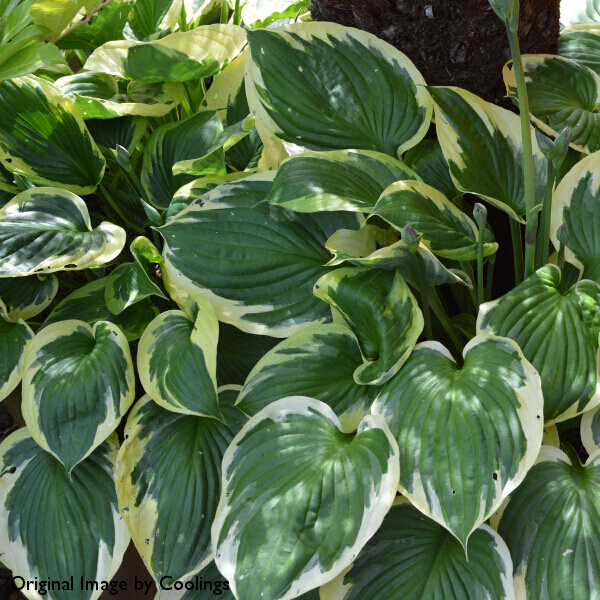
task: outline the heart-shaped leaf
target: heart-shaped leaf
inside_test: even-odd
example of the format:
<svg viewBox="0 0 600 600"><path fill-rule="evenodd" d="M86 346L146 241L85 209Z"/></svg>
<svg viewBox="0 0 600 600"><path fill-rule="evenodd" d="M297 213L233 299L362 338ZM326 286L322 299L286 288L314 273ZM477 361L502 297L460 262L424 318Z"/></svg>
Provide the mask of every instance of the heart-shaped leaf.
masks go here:
<svg viewBox="0 0 600 600"><path fill-rule="evenodd" d="M543 446L536 462L519 488L513 492L499 522L498 531L505 541L512 555L514 566L514 581L517 598L564 600L577 600L597 597L600 593L600 561L598 547L600 535L600 453L594 453L582 467L576 454L570 447L568 456L557 448Z"/></svg>
<svg viewBox="0 0 600 600"><path fill-rule="evenodd" d="M315 296L328 303L337 310L355 334L366 362L357 367L354 376L356 382L363 385L380 385L389 380L403 365L416 343L424 327L423 316L416 300L402 277L397 271L363 268L341 268L326 274L315 283L314 290Z"/></svg>
<svg viewBox="0 0 600 600"><path fill-rule="evenodd" d="M38 586L44 582L49 589L48 581L73 581L73 591L54 585L47 597L53 600L70 600L75 594L86 600L97 600L102 593L101 589L80 591L80 576L85 581L111 581L119 567L130 539L125 523L119 514L114 479L114 466L118 449L118 441L115 436L103 443L84 461L77 465L69 475L61 463L35 443L25 427L14 432L0 444L0 544L3 564L27 582L37 580ZM28 593L28 598L43 597L31 587Z"/></svg>
<svg viewBox="0 0 600 600"><path fill-rule="evenodd" d="M17 195L0 210L0 277L29 275L39 272L49 273L54 271L84 269L104 264L114 259L123 248L126 235L123 229L108 222L103 222L93 230L88 211L84 201L73 193L56 188L31 188Z"/></svg>
<svg viewBox="0 0 600 600"><path fill-rule="evenodd" d="M126 440L119 453L117 464L117 489L120 509L137 548L151 574L158 583L166 574L174 581L186 578L204 568L213 558L210 529L216 512L221 484L221 462L226 449L248 418L233 406L238 391L221 388L219 400L226 424L210 419L167 411L145 396L137 402L128 419L125 430Z"/></svg>
<svg viewBox="0 0 600 600"><path fill-rule="evenodd" d="M592 153L600 149L600 115L596 114L600 106L600 76L587 67L567 58L551 55L536 54L522 56L523 68L525 73L530 110L533 120L540 129L554 137L566 127L572 127L571 147L581 152ZM503 75L508 95L517 98L516 82L512 62L503 68Z"/></svg>
<svg viewBox="0 0 600 600"><path fill-rule="evenodd" d="M384 416L399 444L401 476L399 489L421 511L449 530L467 550L468 537L496 511L508 494L519 485L538 454L543 434L543 400L539 376L512 340L481 334L472 339L463 349L464 365L459 367L446 349L438 342L426 342L418 345L395 377L386 384L372 407L372 413Z"/></svg>
<svg viewBox="0 0 600 600"><path fill-rule="evenodd" d="M559 39L558 55L575 61L587 67L600 75L600 30L597 23L588 28L580 27L585 24L581 23L577 29L562 33Z"/></svg>
<svg viewBox="0 0 600 600"><path fill-rule="evenodd" d="M421 233L424 245L437 255L459 261L469 261L477 259L478 238L479 236L476 224L436 189L420 181L403 181L392 184L384 190L372 211L370 216L378 216L400 231L408 224ZM484 257L495 253L498 247L497 243L484 243Z"/></svg>
<svg viewBox="0 0 600 600"><path fill-rule="evenodd" d="M11 173L24 175L37 186L57 186L81 195L92 193L103 177L105 165L105 159L89 134L76 103L50 82L33 76L27 76L20 78L7 80L0 84L0 162Z"/></svg>
<svg viewBox="0 0 600 600"><path fill-rule="evenodd" d="M26 353L23 367L22 410L25 421L33 437L40 446L55 456L70 472L113 432L133 402L135 393L135 377L128 343L124 335L116 325L106 322L98 322L92 327L81 321L69 320L45 327L37 334Z"/></svg>
<svg viewBox="0 0 600 600"><path fill-rule="evenodd" d="M308 152L290 157L281 163L276 175L273 187L268 197L268 202L299 212L310 212L344 210L360 212L370 212L383 191L394 182L406 179L417 179L416 175L399 161L381 153L363 150L344 150L327 152Z"/></svg>
<svg viewBox="0 0 600 600"><path fill-rule="evenodd" d="M526 212L525 200L522 141L519 116L486 101L463 89L451 87L428 87L434 102L438 138L445 158L448 163L452 179L458 190L475 194L506 212L514 219L521 220ZM536 198L535 205L543 203L547 176L547 160L539 149L536 139L532 135Z"/></svg>
<svg viewBox="0 0 600 600"><path fill-rule="evenodd" d="M143 40L149 38L155 34L159 34L173 30L177 24L183 5L183 0L137 0L133 5L129 15L127 26L128 33L132 33L138 40Z"/></svg>
<svg viewBox="0 0 600 600"><path fill-rule="evenodd" d="M368 33L331 23L293 23L273 29L248 30L250 50L246 70L246 89L250 108L257 116L256 127L264 143L274 134L289 146L320 150L364 149L377 151L396 157L425 137L431 119L432 107L423 77L408 58L392 46ZM366 80L361 73L370 73Z"/></svg>
<svg viewBox="0 0 600 600"><path fill-rule="evenodd" d="M217 318L208 300L201 296L188 296L185 307L185 312L172 310L162 313L152 321L140 339L137 356L138 375L146 393L164 408L180 413L211 417L222 419L218 406L216 372L217 347L219 327Z"/></svg>
<svg viewBox="0 0 600 600"><path fill-rule="evenodd" d="M348 566L369 538L376 532L393 501L399 476L397 446L382 418L368 416L361 422L356 435L342 433L338 419L330 408L322 402L303 397L291 397L274 402L249 420L227 449L223 461L223 488L212 531L216 566L229 582L237 600L260 600L264 598L291 599L332 579Z"/></svg>
<svg viewBox="0 0 600 600"><path fill-rule="evenodd" d="M512 582L512 561L506 545L500 536L488 526L482 525L470 535L468 560L460 543L445 529L432 520L425 517L403 497L388 512L379 530L367 543L347 571L321 588L321 600L358 600L369 597L376 598L410 598L414 600L436 599L453 600L515 600Z"/></svg>
<svg viewBox="0 0 600 600"><path fill-rule="evenodd" d="M358 385L354 380L354 372L363 366L363 359L357 339L350 329L340 324L312 325L282 341L265 355L251 371L240 393L237 404L244 413L253 416L270 404L284 397L310 393L312 397L328 405L339 418L343 432L354 432L362 420L370 411L371 406L380 388L372 385Z"/></svg>
<svg viewBox="0 0 600 600"><path fill-rule="evenodd" d="M11 322L16 322L21 319L26 320L33 318L50 305L58 290L58 281L55 275L41 276L33 275L28 277L10 278L0 278L0 299L3 303L5 312L4 318Z"/></svg>
<svg viewBox="0 0 600 600"><path fill-rule="evenodd" d="M598 297L600 285L590 281L582 281L563 293L559 287L561 275L556 265L546 265L500 299L481 305L477 325L477 331L509 337L517 342L523 353L540 374L544 398L544 417L546 425L565 420L592 408L600 403L600 391L598 387L598 343L600 316Z"/></svg>
<svg viewBox="0 0 600 600"><path fill-rule="evenodd" d="M219 186L204 195L202 204L195 203L159 230L165 241L163 256L165 260L163 279L169 292L169 281L177 286L184 295L189 293L204 295L210 300L219 319L249 333L261 333L285 338L308 324L331 322L330 309L311 294L314 281L330 269L324 265L330 257L324 245L327 237L341 227L358 227L358 217L352 213L331 213L297 214L286 209L263 202L271 189L274 173L258 173L241 180Z"/></svg>

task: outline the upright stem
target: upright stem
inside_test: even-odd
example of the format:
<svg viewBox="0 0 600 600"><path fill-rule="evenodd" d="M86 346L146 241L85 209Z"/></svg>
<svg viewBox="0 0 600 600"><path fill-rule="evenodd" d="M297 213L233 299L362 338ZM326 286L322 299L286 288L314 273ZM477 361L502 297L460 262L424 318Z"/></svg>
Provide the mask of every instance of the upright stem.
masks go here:
<svg viewBox="0 0 600 600"><path fill-rule="evenodd" d="M485 225L479 228L478 245L477 272L477 280L478 302L478 307L484 302L483 265L483 242Z"/></svg>
<svg viewBox="0 0 600 600"><path fill-rule="evenodd" d="M491 301L492 291L493 275L496 258L496 254L493 254L488 257L487 276L485 295L484 300L487 302Z"/></svg>
<svg viewBox="0 0 600 600"><path fill-rule="evenodd" d="M529 105L516 27L512 28L508 21L506 24L513 61L513 66L517 90L519 105L523 146L523 158L526 211L525 256L525 267L524 274L526 278L535 271L535 252L537 225L537 213L534 209L535 205L535 191L533 157Z"/></svg>
<svg viewBox="0 0 600 600"><path fill-rule="evenodd" d="M462 352L464 345L461 337L451 320L448 316L440 300L436 290L434 289L430 290L429 299L430 306L434 313L441 323L452 342L457 352L452 354L460 359L459 364L462 362Z"/></svg>
<svg viewBox="0 0 600 600"><path fill-rule="evenodd" d="M220 20L221 23L228 23L229 19L229 7L228 0L223 0L221 15Z"/></svg>
<svg viewBox="0 0 600 600"><path fill-rule="evenodd" d="M515 279L515 285L517 285L523 281L523 259L521 237L521 231L519 222L509 217L511 231Z"/></svg>
<svg viewBox="0 0 600 600"><path fill-rule="evenodd" d="M477 313L478 307L478 298L477 293L474 287L475 285L475 278L472 266L470 261L460 261L460 266L463 271L468 275L471 280L473 287L469 288L469 293L475 309L475 313Z"/></svg>
<svg viewBox="0 0 600 600"><path fill-rule="evenodd" d="M427 340L433 340L433 336L431 323L431 319L429 307L429 288L426 283L424 276L419 279L419 292L421 296L421 306L423 314L425 328L425 332Z"/></svg>
<svg viewBox="0 0 600 600"><path fill-rule="evenodd" d="M548 184L545 197L543 211L543 219L544 227L542 231L543 239L542 241L543 245L543 255L542 266L548 263L549 253L551 216L553 189L556 178L556 174L553 168L552 160L550 162L548 172Z"/></svg>

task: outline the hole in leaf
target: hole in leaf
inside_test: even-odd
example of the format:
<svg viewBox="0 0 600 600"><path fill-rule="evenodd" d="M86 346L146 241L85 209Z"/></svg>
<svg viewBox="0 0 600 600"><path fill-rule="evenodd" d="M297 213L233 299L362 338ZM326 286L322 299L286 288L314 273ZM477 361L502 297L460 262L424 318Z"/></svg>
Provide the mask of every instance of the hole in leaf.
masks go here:
<svg viewBox="0 0 600 600"><path fill-rule="evenodd" d="M12 163L12 159L10 158L6 158L5 161L7 163Z"/></svg>
<svg viewBox="0 0 600 600"><path fill-rule="evenodd" d="M498 475L497 473L493 473L493 480L497 481L498 479Z"/></svg>

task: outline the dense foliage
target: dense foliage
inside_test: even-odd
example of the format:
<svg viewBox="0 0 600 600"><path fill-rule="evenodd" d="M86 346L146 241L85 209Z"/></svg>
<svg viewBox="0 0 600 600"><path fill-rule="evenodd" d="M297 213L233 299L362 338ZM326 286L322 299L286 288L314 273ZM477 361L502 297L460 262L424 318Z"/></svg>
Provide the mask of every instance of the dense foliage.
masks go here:
<svg viewBox="0 0 600 600"><path fill-rule="evenodd" d="M587 600L600 598L600 19L594 2L572 2L564 13L560 55L519 55L517 0L489 0L506 29L514 56L501 75L521 114L510 112L457 87L430 87L408 57L368 32L310 20L305 2L253 0L224 4L219 0L0 0L0 400L21 391L23 426L0 443L0 560L24 581L112 580L131 538L164 599L212 597L197 581L219 582L219 595L240 600L449 599ZM512 264L495 264L499 246L486 216L505 213L513 237ZM48 599L97 599L102 590L67 591L53 587ZM494 274L515 273L514 290L494 298ZM559 430L578 427L584 449L574 449ZM176 580L180 589L160 590Z"/></svg>

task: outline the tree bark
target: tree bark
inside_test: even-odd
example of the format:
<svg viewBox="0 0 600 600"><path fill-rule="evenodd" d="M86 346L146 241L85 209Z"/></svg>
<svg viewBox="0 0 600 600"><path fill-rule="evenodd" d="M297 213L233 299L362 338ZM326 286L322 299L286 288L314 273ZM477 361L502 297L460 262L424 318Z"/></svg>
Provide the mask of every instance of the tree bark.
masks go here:
<svg viewBox="0 0 600 600"><path fill-rule="evenodd" d="M450 85L464 88L491 102L502 103L506 93L502 78L502 67L511 58L508 40L504 25L491 9L488 0L312 0L311 11L314 20L337 22L346 26L359 28L374 34L393 45L409 57L421 72L429 85ZM522 53L556 53L559 30L560 0L521 0L519 38Z"/></svg>

